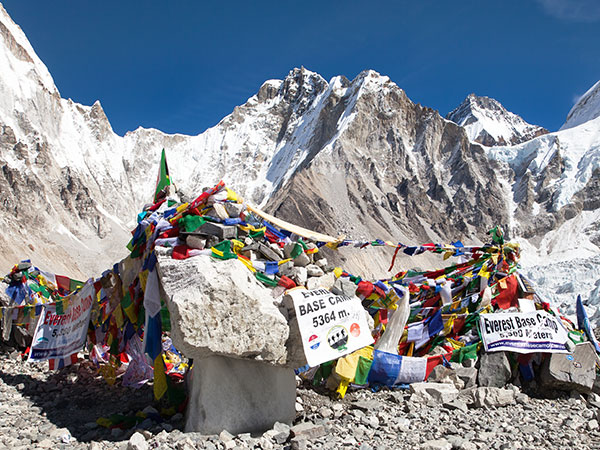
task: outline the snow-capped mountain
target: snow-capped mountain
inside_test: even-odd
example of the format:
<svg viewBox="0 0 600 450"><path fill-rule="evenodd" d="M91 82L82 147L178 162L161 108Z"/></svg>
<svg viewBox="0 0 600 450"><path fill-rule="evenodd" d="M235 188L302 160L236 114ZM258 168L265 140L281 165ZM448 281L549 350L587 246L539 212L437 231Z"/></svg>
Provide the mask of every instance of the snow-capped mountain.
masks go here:
<svg viewBox="0 0 600 450"><path fill-rule="evenodd" d="M598 81L582 96L579 99L568 114L566 121L561 128L561 130L575 127L581 124L594 119L600 116L600 81Z"/></svg>
<svg viewBox="0 0 600 450"><path fill-rule="evenodd" d="M488 156L508 165L510 169L506 186L506 196L511 205L510 212L510 227L515 235L523 240L525 248L523 263L532 279L539 285L544 295L569 313L574 313L574 304L577 294L581 294L585 304L594 305L589 314L596 312L599 304L600 269L598 265L600 256L600 116L575 127L544 135L516 146L496 147L488 150ZM594 318L600 324L600 310Z"/></svg>
<svg viewBox="0 0 600 450"><path fill-rule="evenodd" d="M127 253L125 247L137 213L152 196L161 149L166 148L171 175L183 195L191 196L222 179L247 199L284 219L330 234L345 234L348 238L382 239L405 243L448 242L458 239L471 243L487 241L486 231L499 223L524 246L524 261L534 278L550 287L562 277L544 277L543 264L561 261L553 267L571 267L589 275L582 284L572 285L592 304L598 290L593 273L584 269L600 254L599 222L600 200L599 163L600 117L549 135L542 128L530 125L491 99L469 96L447 121L432 109L413 103L399 86L375 71L364 71L351 81L340 75L328 81L305 68L293 69L284 80L267 80L253 96L215 126L196 136L170 135L157 130L140 128L121 137L115 134L99 102L87 107L61 97L44 65L37 56L22 31L0 6L0 200L1 204L0 271L7 271L14 262L29 257L38 265L74 277L95 276ZM348 270L365 277L386 277L391 255L380 249L353 251L347 248L330 257ZM395 268L440 265L439 259L400 258Z"/></svg>
<svg viewBox="0 0 600 450"><path fill-rule="evenodd" d="M495 183L481 148L470 144L461 128L440 118L432 109L414 105L394 83L373 71L365 71L352 81L340 76L328 82L319 75L303 68L292 70L285 80L266 81L257 93L214 127L197 136L168 135L156 130L139 129L121 138L114 133L98 101L91 108L61 98L48 73L20 30L2 9L0 20L4 29L0 55L2 66L13 69L0 72L3 92L0 104L2 185L5 229L15 230L1 236L5 271L13 261L28 255L40 264L49 261L56 271L77 269L80 274L98 273L123 253L136 212L151 198L160 149L167 148L170 170L178 187L189 196L222 179L248 199L257 203L279 202L278 209L289 220L304 222L315 206L300 197L285 197L295 178L311 165L317 155L331 167L330 173L342 179L352 172L358 176L349 183L344 203L337 202L336 209L319 213L322 223L312 222L326 232L344 231L357 237L378 235L382 238L407 241L436 240L468 236L484 238L486 228L506 218L500 197L484 195L481 172L485 172L485 186ZM386 222L368 219L375 228L371 230L359 224L364 213L386 216ZM485 208L484 213L469 204L470 189L474 189ZM284 211L285 199L307 205L304 211ZM360 140L351 158L336 159L353 145L353 136ZM332 217L333 212L343 211L343 215ZM459 213L455 205L460 203L463 213ZM385 187L376 188L385 179Z"/></svg>
<svg viewBox="0 0 600 450"><path fill-rule="evenodd" d="M540 126L529 124L519 116L505 109L497 100L487 97L479 97L472 93L455 109L448 114L446 118L464 127L470 140L489 147L499 145L516 145L549 132Z"/></svg>

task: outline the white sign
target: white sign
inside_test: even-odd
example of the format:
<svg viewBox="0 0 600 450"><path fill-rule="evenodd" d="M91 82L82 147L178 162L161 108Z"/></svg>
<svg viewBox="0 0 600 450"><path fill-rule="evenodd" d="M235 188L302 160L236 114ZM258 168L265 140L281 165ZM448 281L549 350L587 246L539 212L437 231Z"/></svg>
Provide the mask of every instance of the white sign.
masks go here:
<svg viewBox="0 0 600 450"><path fill-rule="evenodd" d="M373 343L373 339L365 315L365 311L358 297L350 297L343 295L336 295L325 289L316 289L314 290L293 290L288 293L292 297L308 365L312 367L348 354Z"/></svg>
<svg viewBox="0 0 600 450"><path fill-rule="evenodd" d="M69 302L64 314L57 314L55 305L44 305L33 338L28 361L42 361L55 358L66 358L81 349L85 343L95 292L93 284L88 281L81 290L69 297Z"/></svg>
<svg viewBox="0 0 600 450"><path fill-rule="evenodd" d="M523 313L513 313L481 314L480 319L480 331L486 352L505 351L520 353L535 353L539 352L560 353L568 353L565 346L568 336L567 332L559 319L545 311L540 310L535 312Z"/></svg>

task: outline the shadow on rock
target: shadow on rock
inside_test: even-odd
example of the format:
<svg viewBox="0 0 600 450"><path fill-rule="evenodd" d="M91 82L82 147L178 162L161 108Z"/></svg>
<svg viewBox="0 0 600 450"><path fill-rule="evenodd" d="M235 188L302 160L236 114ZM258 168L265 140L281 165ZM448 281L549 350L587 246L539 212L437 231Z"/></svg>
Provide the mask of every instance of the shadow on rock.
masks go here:
<svg viewBox="0 0 600 450"><path fill-rule="evenodd" d="M5 384L15 387L23 397L28 398L33 404L28 407L42 416L58 428L66 428L74 438L81 442L104 440L114 441L126 439L133 433L133 429L110 429L99 426L95 421L101 417L109 418L115 415L121 415L131 417L153 403L153 391L151 385L145 385L137 390L121 386L119 382L112 386L96 373L95 367L88 361L85 361L58 371L43 371L37 368L29 369L27 373L10 373L0 368L0 378ZM136 426L137 428L160 429L160 424L151 419L147 419ZM43 423L39 425L39 434L46 434L52 431L52 425ZM16 360L15 365L27 365Z"/></svg>

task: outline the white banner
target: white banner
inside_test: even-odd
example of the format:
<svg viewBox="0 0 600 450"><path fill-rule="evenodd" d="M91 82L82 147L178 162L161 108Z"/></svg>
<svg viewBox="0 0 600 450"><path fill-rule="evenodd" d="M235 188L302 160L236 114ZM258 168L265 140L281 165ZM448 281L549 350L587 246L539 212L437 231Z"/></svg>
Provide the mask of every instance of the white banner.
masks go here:
<svg viewBox="0 0 600 450"><path fill-rule="evenodd" d="M86 338L95 292L93 283L89 280L79 291L68 298L68 305L63 314L57 314L55 305L44 305L33 338L28 361L42 361L55 358L66 358L82 349Z"/></svg>
<svg viewBox="0 0 600 450"><path fill-rule="evenodd" d="M567 332L559 318L539 309L539 311L527 313L510 313L484 314L480 315L480 330L483 343L486 352L505 351L520 353L535 353L539 352L558 353L568 353L565 346L568 336Z"/></svg>
<svg viewBox="0 0 600 450"><path fill-rule="evenodd" d="M373 343L373 339L366 318L364 309L359 298L342 295L336 295L325 289L316 289L314 290L293 290L288 293L292 297L303 344L304 350L308 364L312 367L348 354Z"/></svg>

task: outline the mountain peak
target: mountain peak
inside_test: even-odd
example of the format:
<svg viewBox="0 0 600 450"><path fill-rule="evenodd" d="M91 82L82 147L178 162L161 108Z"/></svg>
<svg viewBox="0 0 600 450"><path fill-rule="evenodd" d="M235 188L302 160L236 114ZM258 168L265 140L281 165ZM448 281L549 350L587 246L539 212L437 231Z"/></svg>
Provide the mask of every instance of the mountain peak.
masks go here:
<svg viewBox="0 0 600 450"><path fill-rule="evenodd" d="M58 95L58 91L50 74L46 67L39 58L22 30L11 18L0 2L0 42L4 43L0 47L0 61L4 71L12 70L19 75L20 84L26 80L30 83L36 84L40 84L52 94Z"/></svg>
<svg viewBox="0 0 600 450"><path fill-rule="evenodd" d="M561 130L575 127L581 124L594 119L600 116L600 81L598 81L583 95L579 99L567 115L566 121L561 128Z"/></svg>
<svg viewBox="0 0 600 450"><path fill-rule="evenodd" d="M529 124L519 116L505 109L500 102L492 98L471 93L465 99L459 106L445 117L466 129L468 137L472 141L487 146L513 145L525 142L535 137L548 133L548 130L536 125Z"/></svg>

